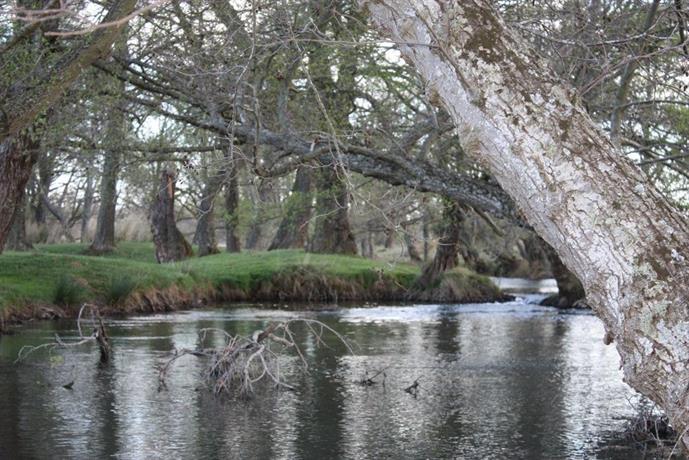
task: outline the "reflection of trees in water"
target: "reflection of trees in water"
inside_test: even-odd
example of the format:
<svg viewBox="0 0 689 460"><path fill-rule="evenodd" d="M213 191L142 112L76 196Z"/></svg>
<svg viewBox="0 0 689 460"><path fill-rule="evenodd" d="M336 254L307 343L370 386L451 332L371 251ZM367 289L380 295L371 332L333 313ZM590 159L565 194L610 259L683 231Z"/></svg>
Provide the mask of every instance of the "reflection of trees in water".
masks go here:
<svg viewBox="0 0 689 460"><path fill-rule="evenodd" d="M341 360L337 353L325 346L314 346L308 347L312 369L308 375L304 375L299 384L298 391L301 397L297 404L296 413L297 426L296 431L295 447L299 453L307 453L314 458L331 458L342 457L344 448L343 435L345 390L339 370Z"/></svg>
<svg viewBox="0 0 689 460"><path fill-rule="evenodd" d="M455 353L446 357L444 367L422 378L422 391L420 395L422 417L427 419L432 428L429 438L448 440L444 443L429 443L427 455L436 456L451 455L453 449L466 450L469 446L475 455L493 455L503 448L513 455L531 457L547 452L557 456L566 451L560 443L558 428L565 416L563 407L561 363L563 327L560 321L515 318L511 316L466 315L456 316L444 315L433 325L428 328L428 340L432 340L438 353ZM462 445L452 446L452 440Z"/></svg>
<svg viewBox="0 0 689 460"><path fill-rule="evenodd" d="M458 330L459 314L446 306L440 308L439 312L440 316L429 331L433 332L435 336L434 342L437 352L446 360L453 361L459 358L460 349L458 337Z"/></svg>
<svg viewBox="0 0 689 460"><path fill-rule="evenodd" d="M563 350L564 338L568 328L565 321L544 317L510 321L510 327L505 331L509 341L504 349L508 366L503 387L506 407L513 408L514 415L509 418L511 423L509 428L515 435L507 437L509 448L530 458L538 456L555 457L566 451L564 433L566 429L564 424L567 417L563 394L563 388L567 379L566 360ZM524 363L516 366L509 363Z"/></svg>
<svg viewBox="0 0 689 460"><path fill-rule="evenodd" d="M276 391L271 384L258 386L256 396L249 401L215 397L202 386L201 374L206 361L189 356L172 374L168 390L158 394L155 364L162 362L171 348L198 346L196 335L199 328L217 327L226 330L252 332L266 322L200 318L196 321L125 321L121 327L111 327L115 351L112 367L98 367L98 347L69 353L65 365L51 367L48 362L3 372L0 387L11 403L1 406L0 457L8 447L29 457L125 454L174 453L185 457L250 455L257 458L293 458L303 456L318 458L377 456L446 458L465 451L477 456L494 454L502 449L519 457L551 456L586 448L586 439L600 439L601 423L583 430L578 424L590 420L589 407L596 410L606 389L619 375L599 376L601 368L614 369L614 350L601 347L602 328L591 327L595 319L504 314L460 314L456 308L441 307L434 321L386 321L382 323L355 323L325 315L318 317L363 346L357 356L350 356L329 336L325 336L332 349L317 345L304 326L295 324L295 332L311 366L309 374L298 372L296 357L284 357L285 367L291 367L288 382L298 387L296 392ZM356 383L365 369L387 371L386 386L362 387ZM40 383L51 380L65 384L65 369L73 364L76 381L73 391ZM402 390L419 376L421 387L417 399ZM25 442L27 433L41 432L44 437L33 444ZM599 400L582 400L590 383Z"/></svg>
<svg viewBox="0 0 689 460"><path fill-rule="evenodd" d="M10 458L13 456L29 456L21 450L22 445L21 438L22 433L21 426L21 419L23 414L19 410L22 405L22 393L20 383L19 372L22 372L15 366L3 364L0 370L4 376L0 381L0 394L2 394L2 400L0 400L0 438L3 440L0 443L0 458Z"/></svg>
<svg viewBox="0 0 689 460"><path fill-rule="evenodd" d="M96 395L99 395L94 402L95 410L95 414L93 422L95 434L92 438L98 440L92 448L93 455L97 458L105 458L113 452L118 452L119 421L116 394L117 382L116 371L113 363L97 365L97 370L94 376L94 386Z"/></svg>

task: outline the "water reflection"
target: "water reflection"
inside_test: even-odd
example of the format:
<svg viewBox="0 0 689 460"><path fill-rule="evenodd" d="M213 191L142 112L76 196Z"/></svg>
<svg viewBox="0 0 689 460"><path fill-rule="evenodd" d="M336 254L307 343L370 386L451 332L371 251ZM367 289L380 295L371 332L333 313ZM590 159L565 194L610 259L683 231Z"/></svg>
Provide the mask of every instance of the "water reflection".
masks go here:
<svg viewBox="0 0 689 460"><path fill-rule="evenodd" d="M631 415L634 393L622 383L615 349L602 345L603 327L597 319L589 315L560 315L556 311L529 303L528 299L502 304L354 308L315 313L256 310L250 307L196 311L110 321L115 353L112 364L99 367L97 349L70 350L59 357L42 357L17 367L11 363L22 345L49 341L56 331L64 338L77 335L70 322L36 323L0 340L0 418L0 458L98 458L110 456L129 459L170 458L401 458L496 457L543 458L603 456L599 447L623 428L623 417ZM297 356L285 357L283 367L299 390L290 392L261 388L253 401L218 400L201 385L202 361L191 356L180 360L168 377L168 391L158 392L157 369L172 349L197 347L200 328L217 328L247 335L275 318L287 318L305 315L324 321L356 344L356 355L350 355L331 338L327 347L319 346L303 327L295 326L311 372L300 373ZM380 373L377 385L366 387L356 383L366 374ZM421 385L417 398L402 390L417 379ZM221 334L209 333L206 344L222 342ZM72 391L61 387L74 379ZM641 454L629 448L624 457Z"/></svg>

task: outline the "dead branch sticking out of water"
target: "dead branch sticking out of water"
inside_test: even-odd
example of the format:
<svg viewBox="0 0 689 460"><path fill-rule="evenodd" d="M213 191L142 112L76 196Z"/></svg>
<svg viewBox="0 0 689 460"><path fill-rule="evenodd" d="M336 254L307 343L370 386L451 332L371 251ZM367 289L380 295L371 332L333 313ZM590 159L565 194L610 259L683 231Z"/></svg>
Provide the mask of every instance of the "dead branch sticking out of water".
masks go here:
<svg viewBox="0 0 689 460"><path fill-rule="evenodd" d="M408 393L414 397L415 399L418 395L419 387L419 379L422 377L419 377L410 385L403 390Z"/></svg>
<svg viewBox="0 0 689 460"><path fill-rule="evenodd" d="M369 378L368 374L368 370L366 370L364 375L357 383L362 386L372 386L381 383L385 387L386 376L385 372L387 368L379 370ZM382 380L378 381L379 380L375 380L381 376L382 374Z"/></svg>
<svg viewBox="0 0 689 460"><path fill-rule="evenodd" d="M55 349L62 348L71 348L80 346L87 343L96 342L100 350L100 362L105 363L109 361L112 351L109 338L101 315L98 307L92 304L83 304L79 311L77 319L77 327L79 335L79 340L75 342L64 342L59 335L55 334L55 341L35 346L26 345L21 348L15 361L15 363L23 361L36 352L42 350L52 353ZM87 311L90 316L90 320L92 331L88 337L84 335L82 327L83 317Z"/></svg>
<svg viewBox="0 0 689 460"><path fill-rule="evenodd" d="M353 350L345 338L337 332L320 321L309 319L297 319L276 323L272 323L264 330L257 330L249 338L230 334L223 330L210 328L199 330L200 342L204 342L208 334L214 332L222 334L226 340L225 344L219 348L182 349L175 350L174 354L161 368L159 374L159 390L166 388L166 377L174 362L180 358L188 355L206 358L210 361L204 375L216 394L236 394L247 398L253 394L255 384L262 382L272 382L276 387L291 390L296 389L287 382L280 368L280 354L292 349L298 356L304 370L308 370L308 364L305 356L295 339L295 335L292 326L297 323L303 324L312 335L318 345L326 346L323 336L328 333L336 337L352 355Z"/></svg>

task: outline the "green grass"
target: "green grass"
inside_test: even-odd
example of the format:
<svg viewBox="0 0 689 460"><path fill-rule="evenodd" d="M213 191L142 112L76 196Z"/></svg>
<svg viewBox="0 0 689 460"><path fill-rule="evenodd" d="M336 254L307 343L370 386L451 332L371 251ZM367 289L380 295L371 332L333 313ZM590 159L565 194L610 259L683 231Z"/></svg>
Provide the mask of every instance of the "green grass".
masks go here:
<svg viewBox="0 0 689 460"><path fill-rule="evenodd" d="M116 280L131 279L135 281L137 290L153 287L162 288L174 284L183 288L209 283L214 286L228 285L241 289L250 289L263 281L267 281L277 274L291 271L303 266L310 267L322 274L360 282L363 287L370 287L378 278L378 271L383 270L386 275L393 277L403 286L410 286L420 270L415 266L406 264L390 265L386 263L363 258L334 255L309 254L296 250L289 250L265 252L245 252L238 254L223 253L202 258L192 258L182 262L162 265L155 263L153 244L149 243L121 242L114 253L104 256L91 256L83 254L87 246L79 244L39 245L35 251L23 253L17 252L6 252L0 255L0 310L13 305L18 306L28 303L52 303L59 281L67 276L84 287L86 301L113 301L113 284Z"/></svg>

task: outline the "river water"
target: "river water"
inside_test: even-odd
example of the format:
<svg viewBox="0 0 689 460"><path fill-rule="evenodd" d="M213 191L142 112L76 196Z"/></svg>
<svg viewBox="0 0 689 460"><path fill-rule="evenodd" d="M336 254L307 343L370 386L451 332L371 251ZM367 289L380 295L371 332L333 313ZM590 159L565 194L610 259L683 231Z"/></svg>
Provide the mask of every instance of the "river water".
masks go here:
<svg viewBox="0 0 689 460"><path fill-rule="evenodd" d="M512 302L497 304L387 306L333 309L317 313L241 306L108 320L115 353L111 365L99 366L97 349L92 345L34 356L22 364L12 364L21 346L51 341L57 332L65 342L77 338L73 321L36 322L19 328L16 334L0 337L0 458L120 458L124 459L185 458L392 458L641 458L641 452L623 441L621 434L639 399L623 382L615 347L604 345L602 322L588 313L566 314L534 304L538 297L526 295ZM174 348L196 347L198 329L212 327L246 335L272 321L296 317L314 318L328 324L355 344L354 356L332 339L327 339L330 348L318 345L304 328L295 328L310 369L303 373L294 354L283 359L289 382L297 387L296 392L260 387L253 399L219 398L211 394L202 382L203 360L192 356L181 358L168 374L167 390L159 391L157 369ZM374 386L363 386L358 383L367 374L369 378L381 371ZM402 390L418 378L419 392L415 397ZM71 390L62 386L73 381Z"/></svg>

